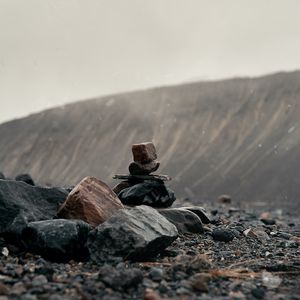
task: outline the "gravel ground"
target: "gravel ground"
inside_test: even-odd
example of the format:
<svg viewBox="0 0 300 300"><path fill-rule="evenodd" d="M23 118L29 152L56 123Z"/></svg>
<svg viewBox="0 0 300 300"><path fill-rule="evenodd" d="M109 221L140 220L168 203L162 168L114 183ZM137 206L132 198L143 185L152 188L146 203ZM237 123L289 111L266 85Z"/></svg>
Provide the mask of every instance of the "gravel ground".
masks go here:
<svg viewBox="0 0 300 300"><path fill-rule="evenodd" d="M205 233L201 235L194 234L182 235L167 249L157 258L144 262L121 262L108 265L96 265L89 262L77 262L71 261L67 264L52 263L29 253L18 253L17 249L9 245L4 245L8 248L9 254L4 247L0 262L0 300L15 299L33 300L38 299L48 299L53 300L66 299L143 299L147 300L170 299L300 299L300 223L298 218L287 215L282 215L281 211L277 211L270 215L264 214L268 217L261 222L259 215L220 204L214 207L207 207L207 211L212 215L212 224L206 225Z"/></svg>

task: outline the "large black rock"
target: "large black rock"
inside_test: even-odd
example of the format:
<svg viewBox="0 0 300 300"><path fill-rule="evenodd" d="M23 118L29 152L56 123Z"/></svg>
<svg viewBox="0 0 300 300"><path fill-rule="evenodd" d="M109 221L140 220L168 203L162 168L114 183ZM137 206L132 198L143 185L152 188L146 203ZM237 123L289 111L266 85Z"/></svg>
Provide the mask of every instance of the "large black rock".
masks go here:
<svg viewBox="0 0 300 300"><path fill-rule="evenodd" d="M21 233L29 222L51 219L55 216L58 208L64 201L68 194L66 190L59 188L47 188L32 186L25 183L16 181L0 180L0 235L10 240L10 242L18 244Z"/></svg>
<svg viewBox="0 0 300 300"><path fill-rule="evenodd" d="M140 206L132 208L120 210L105 222L89 233L88 242L88 246L91 258L94 262L101 262L113 258L121 258L131 260L143 260L155 256L161 251L171 244L178 237L178 232L175 226L171 223L154 209L147 206Z"/></svg>
<svg viewBox="0 0 300 300"><path fill-rule="evenodd" d="M147 180L142 183L137 184L133 186L122 190L118 195L119 198L123 204L128 205L146 205L154 207L167 207L171 206L176 199L173 191L166 187L162 181Z"/></svg>
<svg viewBox="0 0 300 300"><path fill-rule="evenodd" d="M204 231L201 219L194 213L188 210L183 209L179 208L171 208L167 209L160 209L158 210L160 214L161 214L166 218L172 223L175 225L179 233L183 234L188 233L203 233Z"/></svg>
<svg viewBox="0 0 300 300"><path fill-rule="evenodd" d="M83 260L88 258L88 250L86 245L88 233L91 228L88 224L83 221L79 220L53 219L55 220L38 221L29 223L27 227L22 232L22 241L28 251L43 256L43 257L52 261L65 262L72 259L77 260Z"/></svg>
<svg viewBox="0 0 300 300"><path fill-rule="evenodd" d="M5 179L5 175L1 172L0 173L0 180L4 180Z"/></svg>

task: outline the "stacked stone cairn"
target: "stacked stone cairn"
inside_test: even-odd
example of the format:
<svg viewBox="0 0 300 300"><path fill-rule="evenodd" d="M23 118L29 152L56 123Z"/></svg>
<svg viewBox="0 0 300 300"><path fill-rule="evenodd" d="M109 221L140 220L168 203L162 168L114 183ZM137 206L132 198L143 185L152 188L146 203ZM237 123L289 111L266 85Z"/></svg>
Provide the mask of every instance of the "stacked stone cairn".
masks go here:
<svg viewBox="0 0 300 300"><path fill-rule="evenodd" d="M157 154L155 146L151 141L146 143L136 144L132 145L133 162L130 163L129 168L129 175L115 175L115 179L125 179L113 189L123 204L132 206L137 205L146 205L158 208L163 208L170 207L176 199L174 192L165 186L164 182L171 179L165 175L156 175L151 174L159 169L160 163L157 159Z"/></svg>

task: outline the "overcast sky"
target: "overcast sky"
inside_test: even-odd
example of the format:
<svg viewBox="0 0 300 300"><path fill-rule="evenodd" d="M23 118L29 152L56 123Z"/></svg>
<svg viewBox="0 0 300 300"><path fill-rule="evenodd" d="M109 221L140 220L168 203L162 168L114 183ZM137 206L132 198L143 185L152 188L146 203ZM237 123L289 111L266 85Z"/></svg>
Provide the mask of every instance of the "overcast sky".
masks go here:
<svg viewBox="0 0 300 300"><path fill-rule="evenodd" d="M237 76L253 76L283 70L291 70L300 69L300 0L105 0L0 0L0 122L68 102L117 92L188 81L216 79Z"/></svg>

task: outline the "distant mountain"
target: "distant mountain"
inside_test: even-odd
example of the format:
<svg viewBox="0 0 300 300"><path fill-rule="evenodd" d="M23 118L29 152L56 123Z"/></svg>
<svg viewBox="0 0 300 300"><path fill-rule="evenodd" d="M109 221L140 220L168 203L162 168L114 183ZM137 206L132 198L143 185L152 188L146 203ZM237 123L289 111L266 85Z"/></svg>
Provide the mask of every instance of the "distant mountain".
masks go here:
<svg viewBox="0 0 300 300"><path fill-rule="evenodd" d="M131 160L131 143L153 140L157 147L161 164L160 173L172 175L173 179L171 185L179 196L188 197L195 202L214 200L220 194L230 194L233 198L252 204L256 202L268 202L277 207L286 207L300 210L300 72L290 72L271 75L258 78L233 79L214 82L203 82L164 87L110 96L79 102L45 111L25 118L5 123L0 126L0 170L10 177L22 172L29 172L37 182L58 185L73 185L86 175L94 175L113 185L112 175L116 173L126 173L128 164Z"/></svg>

